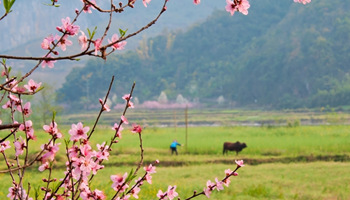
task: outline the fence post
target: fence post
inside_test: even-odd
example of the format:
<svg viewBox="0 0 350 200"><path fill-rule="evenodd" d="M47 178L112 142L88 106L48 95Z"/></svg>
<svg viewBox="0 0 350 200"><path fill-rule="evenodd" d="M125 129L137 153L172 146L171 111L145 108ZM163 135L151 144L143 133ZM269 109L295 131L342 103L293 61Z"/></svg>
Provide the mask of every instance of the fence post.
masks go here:
<svg viewBox="0 0 350 200"><path fill-rule="evenodd" d="M185 135L186 133L185 138L185 150L187 154L188 152L188 107L186 104L185 113Z"/></svg>

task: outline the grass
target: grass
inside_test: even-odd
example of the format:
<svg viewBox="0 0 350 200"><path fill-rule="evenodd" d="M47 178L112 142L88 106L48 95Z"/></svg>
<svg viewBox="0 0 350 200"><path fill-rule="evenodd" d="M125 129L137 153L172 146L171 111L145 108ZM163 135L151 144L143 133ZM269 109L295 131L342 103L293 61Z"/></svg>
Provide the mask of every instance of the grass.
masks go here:
<svg viewBox="0 0 350 200"><path fill-rule="evenodd" d="M348 154L350 151L350 137L348 125L341 125L337 126L310 126L288 127L232 127L188 127L187 150L188 154L209 155L222 155L222 146L225 141L229 141L233 142L238 141L245 142L248 147L243 150L239 155L250 157L262 158L268 156L288 156L311 155L327 155ZM186 131L184 127L172 128L153 128L145 128L142 134L143 143L146 153L164 155L169 155L169 145L173 139L176 139L185 146L179 147L179 153L186 153ZM139 152L139 141L137 135L131 133L127 130L124 130L121 141L116 145L116 153L134 153ZM109 141L113 132L110 127L104 126L99 126L93 136L93 145L105 141ZM47 141L49 137L38 128L36 130L37 140L29 144L36 152L40 150L40 144ZM70 138L68 132L69 127L63 127L62 131L66 139ZM233 151L228 154L234 156ZM124 128L130 130L130 126Z"/></svg>
<svg viewBox="0 0 350 200"><path fill-rule="evenodd" d="M189 124L202 125L217 125L224 126L249 124L268 125L286 125L289 123L294 124L294 122L298 122L304 125L317 124L349 124L350 114L346 112L330 112L310 110L293 110L275 111L253 110L238 110L216 109L198 109L194 108L188 110L188 120ZM130 120L136 122L153 126L174 126L175 124L178 126L184 126L185 122L185 109L172 110L162 109L154 110L132 109L133 110L128 110L127 115ZM85 121L94 121L96 117L96 112L87 112L89 113L72 114L66 115L60 119L60 124L68 124L75 123L82 120ZM115 110L103 115L101 122L108 125L114 123L119 117L122 110Z"/></svg>
<svg viewBox="0 0 350 200"><path fill-rule="evenodd" d="M269 128L261 127L192 127L188 129L187 149L190 154L222 155L222 146L225 141L230 141L232 142L239 141L247 143L248 147L241 152L241 155L252 157L277 156L317 155L340 154L345 154L349 153L350 149L349 145L350 137L347 126L303 126L294 128L282 127ZM174 139L185 145L186 143L186 132L184 128L177 128L176 132L170 128L165 128L161 129L146 129L143 134L144 147L152 150L157 149L160 154L168 154L169 143ZM119 146L122 153L125 149L130 150L137 147L138 141L134 139L132 134L125 134ZM179 148L182 153L186 150L186 145Z"/></svg>
<svg viewBox="0 0 350 200"><path fill-rule="evenodd" d="M153 175L153 185L145 184L139 199L155 199L158 190L166 190L168 185L177 185L181 199L192 195L194 190L201 191L209 179L213 181L215 177L223 178L225 169L234 168L233 159L246 159L247 166L239 170L240 177L233 177L231 187L220 192L214 191L211 199L350 199L349 176L350 162L334 162L335 158L345 161L350 161L350 136L347 125L332 125L334 126L260 127L238 127L234 126L218 127L188 127L187 150L185 146L179 147L179 156L170 156L169 146L172 140L177 139L181 144L186 144L185 127L167 128L147 127L142 134L144 150L145 165L157 159L161 161L157 169L157 173ZM105 190L109 197L113 195L109 176L113 174L122 174L135 168L140 156L139 141L137 135L135 135L124 129L123 136L114 148L109 161L105 163L107 168L99 172L93 182L93 186ZM222 156L222 146L225 141L235 141L247 142L248 147L237 156L232 151L226 156ZM93 137L93 147L98 143L109 140L113 132L109 126L103 125L98 127ZM27 173L27 181L31 181L32 188L37 187L48 172L38 173L36 164ZM7 174L0 174L0 197L5 197L11 182ZM61 151L56 164L55 177L63 177L64 157L63 153L64 145L62 140ZM36 128L37 141L29 144L36 151L40 150L40 144L48 140L48 136ZM68 139L68 126L61 127L66 139ZM195 199L206 199L206 197L200 197ZM307 162L311 159L317 162Z"/></svg>
<svg viewBox="0 0 350 200"><path fill-rule="evenodd" d="M287 164L277 163L258 165L254 166L248 165L239 170L239 176L231 178L231 183L229 187L219 192L213 191L211 198L215 200L252 199L350 199L349 175L350 163L328 162L313 162L311 163L293 163ZM161 164L157 169L157 173L153 175L153 184L151 185L145 183L140 194L140 199L156 199L156 194L159 189L166 190L169 185L177 185L177 191L182 199L191 196L195 190L199 192L204 188L207 180L214 181L215 177L222 178L224 175L224 170L228 168L234 168L234 165L224 164L216 164L202 165L195 165L176 167L163 167ZM112 183L108 177L112 174L122 174L130 171L130 167L124 166L109 166L106 170L102 170L94 179L92 187L95 188L103 189L109 197L113 196L113 191L110 187ZM45 177L46 172L41 173L30 171L28 174L33 188L39 185L41 179ZM3 188L0 192L1 197L7 196L7 189L10 182L8 177L1 175L0 187ZM56 177L63 177L62 173L55 172ZM207 199L204 195L195 199L203 200Z"/></svg>

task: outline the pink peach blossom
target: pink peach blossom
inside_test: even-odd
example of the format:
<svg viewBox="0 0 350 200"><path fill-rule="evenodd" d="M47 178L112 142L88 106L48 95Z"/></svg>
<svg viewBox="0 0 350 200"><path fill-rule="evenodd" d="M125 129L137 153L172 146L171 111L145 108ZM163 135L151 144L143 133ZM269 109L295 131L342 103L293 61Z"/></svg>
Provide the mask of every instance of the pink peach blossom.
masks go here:
<svg viewBox="0 0 350 200"><path fill-rule="evenodd" d="M16 151L15 155L18 156L23 154L24 149L26 146L25 142L24 142L22 137L20 136L18 140L14 142L15 149Z"/></svg>
<svg viewBox="0 0 350 200"><path fill-rule="evenodd" d="M237 165L237 167L243 167L243 165L244 167L243 160L235 160L235 162Z"/></svg>
<svg viewBox="0 0 350 200"><path fill-rule="evenodd" d="M91 194L92 199L101 200L103 200L107 198L105 194L101 191L97 189L95 189Z"/></svg>
<svg viewBox="0 0 350 200"><path fill-rule="evenodd" d="M42 49L51 49L50 47L53 43L55 39L56 38L52 35L47 36L49 37L44 38L41 44Z"/></svg>
<svg viewBox="0 0 350 200"><path fill-rule="evenodd" d="M134 106L133 102L129 101L128 104L129 109L130 108L134 108Z"/></svg>
<svg viewBox="0 0 350 200"><path fill-rule="evenodd" d="M125 129L121 126L120 126L116 123L115 123L112 129L113 130L118 131L116 133L116 137L121 138L122 138L122 130Z"/></svg>
<svg viewBox="0 0 350 200"><path fill-rule="evenodd" d="M115 175L111 175L111 177L110 177L113 183L112 186L112 188L116 191L120 190L122 193L128 186L129 185L125 184L125 181L127 177L127 173L126 172L123 176Z"/></svg>
<svg viewBox="0 0 350 200"><path fill-rule="evenodd" d="M249 14L248 13L248 10L250 7L249 1L247 0L241 0L239 4L237 10L238 8L238 11L245 15Z"/></svg>
<svg viewBox="0 0 350 200"><path fill-rule="evenodd" d="M294 0L294 2L299 3L301 3L305 5L306 4L311 3L311 0Z"/></svg>
<svg viewBox="0 0 350 200"><path fill-rule="evenodd" d="M132 196L137 199L139 198L138 195L138 194L141 190L140 187L136 187L138 186L134 187L131 191Z"/></svg>
<svg viewBox="0 0 350 200"><path fill-rule="evenodd" d="M21 194L23 199L33 200L33 198L28 197L28 194L27 196L25 189L24 191L23 187L19 187L14 185L15 186L10 187L8 191L9 191L9 194L7 196L8 198L13 199L18 199L18 194Z"/></svg>
<svg viewBox="0 0 350 200"><path fill-rule="evenodd" d="M12 106L11 101L8 101L1 107L4 109L11 108L11 104Z"/></svg>
<svg viewBox="0 0 350 200"><path fill-rule="evenodd" d="M41 65L43 69L44 68L47 66L50 68L53 68L54 67L54 63L58 61L55 60L43 60ZM45 58L52 58L50 54L49 53L46 57L45 55Z"/></svg>
<svg viewBox="0 0 350 200"><path fill-rule="evenodd" d="M102 99L99 99L100 104L103 106L103 111L105 111L109 112L110 110L109 106L106 104L105 105Z"/></svg>
<svg viewBox="0 0 350 200"><path fill-rule="evenodd" d="M81 34L83 34L78 37L78 41L81 46L81 50L86 50L86 49L88 45L88 41L87 37L83 31L81 31Z"/></svg>
<svg viewBox="0 0 350 200"><path fill-rule="evenodd" d="M35 92L39 87L40 89L41 84L42 84L41 82L37 83L33 80L31 78L26 85L23 86L30 92Z"/></svg>
<svg viewBox="0 0 350 200"><path fill-rule="evenodd" d="M133 127L131 132L135 133L139 133L139 135L142 131L142 127L140 125L134 124L133 123Z"/></svg>
<svg viewBox="0 0 350 200"><path fill-rule="evenodd" d="M245 15L249 14L248 13L248 10L250 6L249 1L247 0L237 0L238 4L235 3L235 1L227 0L226 1L227 4L225 8L227 12L230 12L231 16L233 15L235 11L238 11Z"/></svg>
<svg viewBox="0 0 350 200"><path fill-rule="evenodd" d="M47 169L49 169L49 163L48 162L44 162L43 164L39 166L38 170L42 172L43 171Z"/></svg>
<svg viewBox="0 0 350 200"><path fill-rule="evenodd" d="M10 81L8 84L7 84L9 88L12 88L11 91L16 92L18 87L18 82L15 80ZM6 82L8 82L9 81L6 77Z"/></svg>
<svg viewBox="0 0 350 200"><path fill-rule="evenodd" d="M196 5L200 4L200 0L194 0L194 4Z"/></svg>
<svg viewBox="0 0 350 200"><path fill-rule="evenodd" d="M66 47L69 46L71 46L73 44L72 41L68 40L68 35L66 35L62 37L59 41L57 45L60 47L61 47L62 52L63 51L66 51Z"/></svg>
<svg viewBox="0 0 350 200"><path fill-rule="evenodd" d="M43 127L44 131L48 133L54 137L57 138L62 138L62 133L60 133L57 127L57 123L56 122L52 122L48 125L44 125Z"/></svg>
<svg viewBox="0 0 350 200"><path fill-rule="evenodd" d="M163 193L160 189L157 194L157 197L160 199L164 199L167 195L167 193L165 192Z"/></svg>
<svg viewBox="0 0 350 200"><path fill-rule="evenodd" d="M18 108L16 109L21 112L21 108L22 100L19 99L16 95L12 94L9 95L10 103L5 104L3 107L4 109L4 107L9 108L11 107L11 104L14 108Z"/></svg>
<svg viewBox="0 0 350 200"><path fill-rule="evenodd" d="M144 6L147 7L147 3L148 4L152 1L150 0L142 0Z"/></svg>
<svg viewBox="0 0 350 200"><path fill-rule="evenodd" d="M118 197L117 196L116 200L129 200L130 196L131 195L124 195L126 196Z"/></svg>
<svg viewBox="0 0 350 200"><path fill-rule="evenodd" d="M119 38L117 34L114 34L111 39L113 40L110 40L108 39L109 44L113 43L115 43L115 44L112 45L112 47L115 51L115 49L120 50L122 50L126 47L124 46L128 43L125 41L124 41L116 43L114 42L118 41L119 39Z"/></svg>
<svg viewBox="0 0 350 200"><path fill-rule="evenodd" d="M127 101L130 100L131 100L132 97L130 97L130 94L125 94L122 98Z"/></svg>
<svg viewBox="0 0 350 200"><path fill-rule="evenodd" d="M27 117L32 113L32 110L29 108L31 108L31 104L32 103L28 102L23 106L23 110L22 107L18 107L20 108L19 111L20 112L22 112L26 118Z"/></svg>
<svg viewBox="0 0 350 200"><path fill-rule="evenodd" d="M223 182L218 180L218 178L215 178L216 185L216 189L219 191L224 189L223 184Z"/></svg>
<svg viewBox="0 0 350 200"><path fill-rule="evenodd" d="M204 191L204 193L209 199L210 197L211 191L212 191L214 186L216 185L213 183L209 180L208 179L206 186L203 191Z"/></svg>
<svg viewBox="0 0 350 200"><path fill-rule="evenodd" d="M145 171L150 174L156 173L155 169L157 168L151 164L149 166L145 167L144 168Z"/></svg>
<svg viewBox="0 0 350 200"><path fill-rule="evenodd" d="M40 149L45 150L45 154L43 155L41 160L43 161L41 162L52 161L53 161L55 156L59 149L59 145L62 143L58 143L54 144L52 142L47 145L45 144L40 147L42 148Z"/></svg>
<svg viewBox="0 0 350 200"><path fill-rule="evenodd" d="M100 52L101 43L102 45L102 40L101 39L97 39L94 41L95 51L95 55L99 54L98 53L99 50Z"/></svg>
<svg viewBox="0 0 350 200"><path fill-rule="evenodd" d="M127 119L123 114L121 117L122 122L126 124L130 124L129 123Z"/></svg>
<svg viewBox="0 0 350 200"><path fill-rule="evenodd" d="M10 141L5 141L1 143L0 144L0 152L2 152L2 153L7 149L11 147L9 144L10 144Z"/></svg>
<svg viewBox="0 0 350 200"><path fill-rule="evenodd" d="M19 130L24 131L26 134L28 139L32 139L34 140L37 138L34 135L34 130L32 126L32 122L33 121L29 120L25 122L25 126L24 124L22 124L19 126Z"/></svg>
<svg viewBox="0 0 350 200"><path fill-rule="evenodd" d="M227 4L225 8L227 12L230 12L231 16L233 15L236 10L236 6L233 1L229 0L226 0L226 2Z"/></svg>
<svg viewBox="0 0 350 200"><path fill-rule="evenodd" d="M12 94L9 95L10 100L14 101L15 102L20 102L20 99L16 96Z"/></svg>
<svg viewBox="0 0 350 200"><path fill-rule="evenodd" d="M150 184L152 184L152 177L148 172L145 177L146 181Z"/></svg>
<svg viewBox="0 0 350 200"><path fill-rule="evenodd" d="M83 125L80 121L78 124L72 124L71 129L70 128L69 133L71 136L70 140L73 141L77 141L81 139L86 140L87 138L87 132L91 129L88 127L83 127Z"/></svg>
<svg viewBox="0 0 350 200"><path fill-rule="evenodd" d="M67 18L61 20L62 22L62 26L60 27L56 27L56 29L62 32L65 31L67 33L72 36L77 34L79 31L79 29L80 27L71 23L69 17L65 17Z"/></svg>
<svg viewBox="0 0 350 200"><path fill-rule="evenodd" d="M104 143L106 142L104 142L100 145L101 144L97 144L98 152L96 154L96 158L98 158L100 160L108 160L109 154L108 150L109 146Z"/></svg>
<svg viewBox="0 0 350 200"><path fill-rule="evenodd" d="M96 9L90 4L87 4L87 2L83 0L80 0L85 4L84 7L83 11L86 13L92 13L91 9L90 8ZM96 1L94 0L90 0L90 2L94 4L95 5L96 5Z"/></svg>
<svg viewBox="0 0 350 200"><path fill-rule="evenodd" d="M171 200L178 196L178 193L174 190L176 189L176 185L172 186L169 185L168 187L167 194L168 198Z"/></svg>

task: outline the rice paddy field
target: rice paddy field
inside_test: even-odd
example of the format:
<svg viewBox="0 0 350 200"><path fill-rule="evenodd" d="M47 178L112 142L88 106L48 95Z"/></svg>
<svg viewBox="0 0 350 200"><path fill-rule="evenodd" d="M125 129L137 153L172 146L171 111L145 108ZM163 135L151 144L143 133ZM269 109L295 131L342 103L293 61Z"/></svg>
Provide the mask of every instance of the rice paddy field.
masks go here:
<svg viewBox="0 0 350 200"><path fill-rule="evenodd" d="M246 165L238 170L239 176L231 178L231 185L222 191L213 191L210 199L224 200L239 199L350 199L350 127L346 124L339 121L347 121L347 114L316 115L321 119L328 122L314 125L302 125L303 120L310 116L305 114L281 117L262 117L254 114L259 119L259 126L246 126L234 124L235 120L229 121L229 116L220 124L213 126L195 125L183 126L178 113L176 119L173 112L169 112L168 122L163 124L161 119L152 122L130 115L129 122L134 121L143 125L142 140L144 155L143 166L147 165L157 159L160 161L156 168L157 173L152 174L153 184L144 183L138 199L157 199L156 195L159 189L165 191L169 185L176 185L180 198L185 199L192 195L194 191L202 192L208 180L220 179L224 178L226 169L234 170L235 166L234 160L243 159ZM124 127L122 138L113 147L110 159L105 163L105 169L100 171L92 182L92 187L104 190L109 200L114 194L111 185L110 175L117 174L121 175L136 168L140 158L140 142L137 134L130 133L130 125ZM106 119L102 118L102 123L97 128L92 138L92 147L109 140L114 133L111 129L112 123ZM41 179L47 177L47 172L38 172L38 164L34 164L27 172L25 183L30 182L32 189L29 196L34 196L34 189L43 186ZM234 142L238 141L246 143L248 147L237 155L233 152L222 155L224 141ZM63 178L64 162L64 141L62 141L61 149L55 164L54 177ZM40 150L40 144L48 140L48 136L38 126L35 131L38 140L28 144L34 153ZM11 182L8 174L0 174L0 199L6 199ZM189 125L195 117L200 121L205 121L209 118L216 118L219 122L219 116L212 113L194 117L189 113ZM183 145L178 148L179 155L171 155L169 145L175 138ZM250 122L254 125L257 121L251 120L252 113L241 117L241 122ZM58 125L67 140L69 125ZM84 125L92 127L94 120L85 120ZM141 168L138 175L142 176L145 171ZM265 124L272 120L281 123ZM208 199L205 195L194 199ZM74 122L74 116L66 116ZM114 118L117 122L119 118L116 114ZM7 168L3 164L1 169Z"/></svg>

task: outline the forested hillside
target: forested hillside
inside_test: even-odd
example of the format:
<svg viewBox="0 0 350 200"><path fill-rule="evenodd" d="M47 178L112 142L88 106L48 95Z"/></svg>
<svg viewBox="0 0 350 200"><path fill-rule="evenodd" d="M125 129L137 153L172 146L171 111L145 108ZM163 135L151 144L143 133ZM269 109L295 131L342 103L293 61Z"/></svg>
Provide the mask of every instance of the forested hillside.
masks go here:
<svg viewBox="0 0 350 200"><path fill-rule="evenodd" d="M170 100L175 100L179 93L190 101L209 102L214 102L219 96L223 96L226 102L234 103L238 106L249 106L254 105L275 108L287 108L350 105L350 5L346 1L338 0L331 1L324 0L314 1L309 5L303 6L287 1L263 0L253 2L247 16L237 13L232 17L226 12L217 9L204 23L194 25L189 30L182 32L166 32L160 36L144 40L136 51L131 51L111 57L107 61L93 60L89 61L84 68L76 68L66 77L66 82L59 91L62 100L72 105L80 101L90 103L103 96L108 86L111 75L116 75L117 82L112 92L120 96L128 92L132 83L136 82L135 96L141 101L156 99L163 90Z"/></svg>

